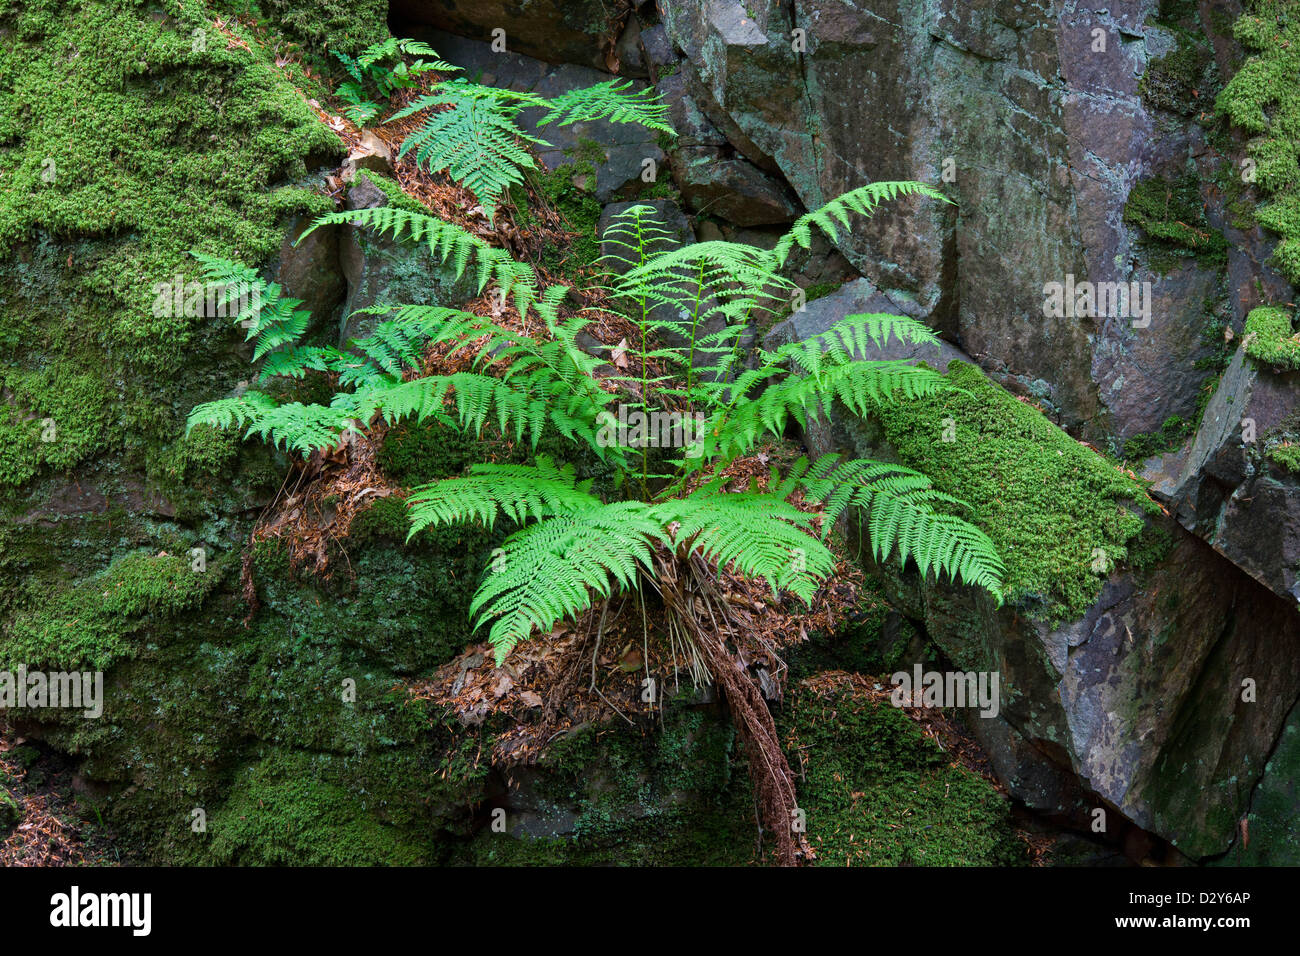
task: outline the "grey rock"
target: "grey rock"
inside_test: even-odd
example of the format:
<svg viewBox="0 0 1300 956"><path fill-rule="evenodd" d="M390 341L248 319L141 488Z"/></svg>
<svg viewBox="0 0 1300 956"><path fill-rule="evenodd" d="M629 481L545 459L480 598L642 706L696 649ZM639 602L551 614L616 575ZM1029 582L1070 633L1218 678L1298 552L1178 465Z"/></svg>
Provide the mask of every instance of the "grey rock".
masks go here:
<svg viewBox="0 0 1300 956"><path fill-rule="evenodd" d="M339 324L339 341L344 342L369 335L382 318L379 314L357 314L358 310L380 306L415 305L453 305L462 303L476 294L473 278L468 273L457 278L453 264L439 262L424 247L380 236L368 228L348 225L341 237L340 264L348 287ZM345 206L349 209L377 208L387 203L386 195L363 175L357 178L346 193Z"/></svg>

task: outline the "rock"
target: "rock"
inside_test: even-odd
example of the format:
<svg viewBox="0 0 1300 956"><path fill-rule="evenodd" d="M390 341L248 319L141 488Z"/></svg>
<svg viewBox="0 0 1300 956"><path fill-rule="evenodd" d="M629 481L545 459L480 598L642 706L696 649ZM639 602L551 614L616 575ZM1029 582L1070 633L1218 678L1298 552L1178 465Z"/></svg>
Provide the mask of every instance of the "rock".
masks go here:
<svg viewBox="0 0 1300 956"><path fill-rule="evenodd" d="M637 125L600 121L538 127L537 123L543 115L539 109L525 110L520 117L520 128L550 145L536 147L546 171L573 165L595 176L588 190L602 203L632 196L651 185L654 179L642 179L650 163L657 177L667 175L666 160L656 132ZM569 64L557 66L517 53L494 53L489 44L430 30L422 36L447 60L464 68L467 75L476 77L478 82L522 92L531 91L548 97L609 81L611 75L589 67ZM648 85L638 80L633 89L645 89Z"/></svg>
<svg viewBox="0 0 1300 956"><path fill-rule="evenodd" d="M628 21L615 47L619 68L617 72L624 76L645 79L650 75L640 40L641 28L638 19L634 15Z"/></svg>
<svg viewBox="0 0 1300 956"><path fill-rule="evenodd" d="M340 177L343 182L351 182L358 169L365 169L383 175L392 176L393 170L391 150L376 134L369 130L362 130L360 143L349 154L344 162Z"/></svg>
<svg viewBox="0 0 1300 956"><path fill-rule="evenodd" d="M1280 436L1293 435L1300 406L1300 372L1279 374L1261 368L1239 348L1206 408L1197 432L1187 450L1152 463L1144 476L1154 481L1153 493L1169 504L1182 526L1200 536L1224 556L1275 593L1292 601L1300 601L1300 479L1268 456Z"/></svg>
<svg viewBox="0 0 1300 956"><path fill-rule="evenodd" d="M529 110L520 115L520 126L525 132L546 140L552 148L539 148L540 156L547 169L554 170L566 165L585 164L594 171L596 179L592 193L599 202L609 202L617 197L633 195L657 180L668 160L658 141L659 134L636 123L615 123L602 120L541 127L535 125L542 115L539 110ZM585 88L607 80L608 76L590 68L568 65L551 70L533 87L533 91L547 97L554 97L570 90ZM633 89L644 89L646 85L636 81Z"/></svg>
<svg viewBox="0 0 1300 956"><path fill-rule="evenodd" d="M454 264L437 261L424 246L380 236L368 228L348 225L341 240L340 261L348 289L340 318L339 335L342 342L369 335L383 317L376 314L357 315L358 310L385 305L459 305L477 294L474 280L469 272L457 278ZM348 209L376 208L398 200L397 184L391 184L387 192L377 184L385 181L370 174L360 174L346 193L345 204Z"/></svg>
<svg viewBox="0 0 1300 956"><path fill-rule="evenodd" d="M704 148L679 149L672 154L673 173L685 199L696 212L716 216L742 227L789 223L801 213L800 207L784 185L745 160L724 158L722 150Z"/></svg>
<svg viewBox="0 0 1300 956"><path fill-rule="evenodd" d="M892 605L920 622L954 669L999 673L1003 702L998 717L968 720L1005 785L1027 805L1085 826L1097 806L1169 841L1193 859L1223 853L1300 688L1300 620L1290 606L1166 517L1147 515L1143 533L1128 547L1143 556L1140 569L1122 565L1103 576L1099 594L1077 615L1056 625L1036 616L1035 602L1021 599L998 608L987 592L926 579L891 562L869 567L880 576ZM765 341L768 347L818 334L843 315L861 311L903 312L902 304L864 279L819 300L773 328ZM896 462L898 455L875 419L861 420L841 409L828 421L811 419L803 437L814 456L832 452ZM944 364L961 351L945 344L939 349L890 346L879 357ZM984 385L990 400L1019 408L1019 417L1035 414L992 385ZM854 522L849 522L850 548L871 554ZM1053 446L1025 441L1019 454L1054 454ZM1242 681L1255 680L1259 693L1243 701ZM1079 447L1062 434L1056 454ZM989 461L987 468L1011 469L1017 462ZM1039 517L1016 515L1031 528ZM979 421L963 421L961 428L979 428Z"/></svg>
<svg viewBox="0 0 1300 956"><path fill-rule="evenodd" d="M771 0L680 0L663 10L667 35L682 52L686 91L737 152L760 169L777 171L808 210L870 181L908 179L938 184L960 207L924 202L894 203L844 235L838 245L853 267L886 292L915 299L933 327L947 330L1000 384L1023 393L1039 383L1061 424L1097 441L1154 430L1169 416L1193 417L1206 373L1192 367L1206 353L1199 338L1207 299L1240 317L1242 305L1225 301L1227 289L1279 288L1258 242L1234 246L1227 255L1231 286L1222 280L1223 265L1183 255L1168 272L1150 263L1143 232L1123 218L1133 186L1158 174L1176 178L1194 166L1205 183L1232 157L1217 154L1196 125L1146 102L1139 80L1180 44L1204 31L1220 36L1212 16L1172 26L1155 22L1149 5L1093 10L1060 5L940 2L933 16L917 16L895 0L864 10L846 0L810 0L792 6ZM1043 313L1044 285L1069 276L1096 282L1151 281L1156 302L1151 326L1135 330L1125 316L1048 320ZM1210 229L1230 229L1222 196L1202 190ZM1233 69L1231 43L1203 45L1222 71ZM1097 30L1108 41L1104 50L1093 50ZM1002 117L996 121L971 123L970 117Z"/></svg>
<svg viewBox="0 0 1300 956"><path fill-rule="evenodd" d="M624 0L426 0L395 0L390 5L390 17L414 24L424 24L488 43L494 39L494 31L502 29L507 51L520 53L553 63L575 63L602 68L606 65L605 52L618 36L632 5ZM447 51L435 46L444 57Z"/></svg>
<svg viewBox="0 0 1300 956"><path fill-rule="evenodd" d="M311 312L314 327L322 327L337 319L337 312L345 296L346 284L340 271L340 228L331 226L316 230L300 241L301 236L310 227L310 220L304 217L291 223L280 249L279 259L272 267L270 280L280 283L287 295L303 300L303 307Z"/></svg>
<svg viewBox="0 0 1300 956"><path fill-rule="evenodd" d="M660 78L655 85L656 90L669 108L669 123L677 133L676 148L705 147L720 149L728 145L727 137L705 116L687 90L685 77L678 72Z"/></svg>
<svg viewBox="0 0 1300 956"><path fill-rule="evenodd" d="M668 73L674 72L679 68L681 59L668 36L666 29L661 23L641 30L638 37L642 52L643 61L652 80L657 84L663 80Z"/></svg>

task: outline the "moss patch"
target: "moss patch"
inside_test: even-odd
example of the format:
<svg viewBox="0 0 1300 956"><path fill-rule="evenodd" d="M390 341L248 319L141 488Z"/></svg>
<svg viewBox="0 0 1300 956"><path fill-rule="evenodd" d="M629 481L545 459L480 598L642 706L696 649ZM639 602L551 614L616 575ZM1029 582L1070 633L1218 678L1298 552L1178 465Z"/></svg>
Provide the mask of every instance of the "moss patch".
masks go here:
<svg viewBox="0 0 1300 956"><path fill-rule="evenodd" d="M133 656L138 650L128 639L149 624L195 607L220 583L229 567L228 560L217 560L201 571L194 570L188 557L134 553L115 562L103 572L66 589L54 588L45 604L17 617L7 638L0 646L0 658L10 667L23 664L28 667L105 669L117 658Z"/></svg>
<svg viewBox="0 0 1300 956"><path fill-rule="evenodd" d="M1295 0L1251 0L1233 27L1233 36L1250 54L1216 99L1216 109L1252 138L1246 148L1254 164L1255 183L1271 201L1258 209L1258 222L1282 236L1273 256L1273 263L1292 284L1300 282L1300 90L1300 3Z"/></svg>
<svg viewBox="0 0 1300 956"><path fill-rule="evenodd" d="M1174 181L1157 177L1136 183L1131 190L1123 211L1124 221L1141 229L1145 235L1142 240L1150 255L1153 267L1162 272L1170 271L1180 257L1194 256L1207 265L1220 266L1226 262L1227 240L1209 225L1197 177L1190 175Z"/></svg>
<svg viewBox="0 0 1300 956"><path fill-rule="evenodd" d="M1180 416L1170 416L1162 425L1159 431L1135 435L1126 440L1123 447L1124 460L1130 462L1141 462L1149 458L1178 449L1195 431L1193 423Z"/></svg>
<svg viewBox="0 0 1300 956"><path fill-rule="evenodd" d="M293 183L306 181L310 169L342 151L337 138L317 119L291 82L293 72L236 25L223 34L203 3L177 0L158 12L140 1L0 4L0 232L0 330L0 385L6 408L0 419L6 450L0 463L0 482L13 486L29 480L44 466L67 469L101 452L142 447L179 434L195 370L178 371L197 353L220 358L237 336L221 321L165 314L154 308L158 283L197 278L189 248L258 264L279 250L286 216L324 211L329 200ZM46 442L31 423L50 418L57 436Z"/></svg>
<svg viewBox="0 0 1300 956"><path fill-rule="evenodd" d="M1243 332L1249 341L1246 347L1246 354L1257 361L1278 369L1294 370L1300 367L1300 334L1295 333L1292 324L1291 310L1282 307L1269 306L1253 309L1248 315Z"/></svg>
<svg viewBox="0 0 1300 956"><path fill-rule="evenodd" d="M1026 854L1011 828L1008 802L988 781L954 763L901 710L846 691L825 696L803 690L794 698L787 739L792 767L804 769L798 800L807 814L808 835L822 866L868 865L887 866L1013 865L1026 863Z"/></svg>
<svg viewBox="0 0 1300 956"><path fill-rule="evenodd" d="M1142 530L1145 521L1132 505L1158 512L1139 483L1125 476L1113 463L1070 438L1033 408L998 387L973 366L953 361L946 376L960 391L898 404L879 417L885 435L904 463L928 475L939 488L970 503L972 520L994 540L1006 564L1005 592L1008 599L1022 604L1031 615L1054 624L1077 617L1095 600L1111 566L1128 558L1127 544ZM955 441L943 441L944 421L951 418L955 424Z"/></svg>

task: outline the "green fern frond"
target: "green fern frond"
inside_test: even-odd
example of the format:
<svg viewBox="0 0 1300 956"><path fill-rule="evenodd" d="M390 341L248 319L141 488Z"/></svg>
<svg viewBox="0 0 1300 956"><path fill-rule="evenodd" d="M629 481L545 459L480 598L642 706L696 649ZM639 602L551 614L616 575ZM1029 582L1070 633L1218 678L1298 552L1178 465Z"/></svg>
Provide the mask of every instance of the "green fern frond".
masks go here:
<svg viewBox="0 0 1300 956"><path fill-rule="evenodd" d="M813 516L774 496L762 493L721 493L708 485L684 498L667 500L654 505L654 514L666 524L678 522L674 545L698 551L721 568L729 565L746 577L764 579L774 591L787 590L810 602L820 582L832 573L835 562L833 555L811 532Z"/></svg>
<svg viewBox="0 0 1300 956"><path fill-rule="evenodd" d="M901 564L914 559L923 578L931 572L987 589L1000 601L1006 569L994 543L976 526L939 508L967 508L964 502L935 488L926 476L900 465L861 459L841 461L838 455L826 455L805 472L806 460L800 459L779 491L784 497L799 487L809 501L825 504L825 534L848 506L860 507L867 518L867 529L874 558L882 562L895 552Z"/></svg>
<svg viewBox="0 0 1300 956"><path fill-rule="evenodd" d="M434 93L419 98L393 116L390 122L424 111L428 112L425 123L405 139L399 151L399 157L414 151L417 164L435 173L445 172L473 193L490 221L494 219L497 201L508 188L524 183L524 169L536 168L536 162L519 141L542 143L540 139L523 133L515 121L521 103L517 95L460 80L441 83Z"/></svg>
<svg viewBox="0 0 1300 956"><path fill-rule="evenodd" d="M783 265L796 244L806 249L811 249L813 227L817 227L834 243L851 228L850 214L870 216L880 204L902 196L919 194L945 202L952 203L940 191L921 183L904 181L875 182L850 191L796 220L788 233L781 237L772 253L778 266Z"/></svg>
<svg viewBox="0 0 1300 956"><path fill-rule="evenodd" d="M503 542L501 552L474 597L469 610L477 628L489 623L489 641L494 645L499 665L514 646L535 632L548 633L558 622L591 608L594 596L608 597L618 589L637 589L641 574L650 571L654 545L664 541L664 529L647 504L635 500L595 505L541 520L511 535Z"/></svg>
<svg viewBox="0 0 1300 956"><path fill-rule="evenodd" d="M411 526L408 539L427 527L478 521L493 528L498 517L503 516L522 525L528 519L539 520L556 515L593 508L601 504L600 500L589 493L591 481L577 482L573 465L557 467L548 456L538 456L536 465L480 464L472 466L470 476L443 480L416 488L409 501Z"/></svg>
<svg viewBox="0 0 1300 956"><path fill-rule="evenodd" d="M476 270L478 292L494 282L504 295L514 294L518 303L521 292L528 300L537 283L536 275L528 265L516 261L504 250L497 248L455 224L444 221L432 215L389 206L375 208L340 211L319 216L298 240L299 244L319 227L337 224L348 224L367 227L396 240L408 239L415 242L423 242L433 256L441 262L452 262L458 278L471 266Z"/></svg>
<svg viewBox="0 0 1300 956"><path fill-rule="evenodd" d="M632 123L676 137L676 133L668 121L668 108L652 87L630 93L634 83L630 80L623 81L611 80L587 88L569 91L547 102L548 110L538 122L540 127L558 121L560 126L595 120L607 120L617 123Z"/></svg>
<svg viewBox="0 0 1300 956"><path fill-rule="evenodd" d="M277 403L267 395L256 391L247 391L242 396L217 400L197 405L191 411L187 419L186 430L188 434L196 425L204 424L219 428L225 428L233 426L244 427L256 421L277 407Z"/></svg>

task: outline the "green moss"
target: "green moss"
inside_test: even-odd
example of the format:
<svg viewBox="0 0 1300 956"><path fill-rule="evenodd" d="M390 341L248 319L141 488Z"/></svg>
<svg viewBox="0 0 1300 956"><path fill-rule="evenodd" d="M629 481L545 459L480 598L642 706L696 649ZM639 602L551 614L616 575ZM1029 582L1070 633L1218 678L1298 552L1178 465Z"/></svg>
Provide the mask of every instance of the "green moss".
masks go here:
<svg viewBox="0 0 1300 956"><path fill-rule="evenodd" d="M1289 472L1293 474L1300 474L1300 443L1292 442L1284 442L1269 449L1268 457L1282 466Z"/></svg>
<svg viewBox="0 0 1300 956"><path fill-rule="evenodd" d="M1271 201L1258 209L1258 222L1282 236L1273 254L1273 263L1292 284L1300 282L1300 85L1300 3L1295 0L1252 0L1234 25L1233 35L1250 54L1216 99L1216 110L1251 137L1246 149L1254 164L1254 182Z"/></svg>
<svg viewBox="0 0 1300 956"><path fill-rule="evenodd" d="M725 716L716 709L687 708L669 703L663 726L644 733L623 728L583 728L554 743L543 757L544 774L533 779L529 787L534 813L508 813L506 834L486 829L454 855L453 862L476 865L741 865L754 858L753 799L746 772L734 754L734 734ZM538 812L565 823L561 832L539 832Z"/></svg>
<svg viewBox="0 0 1300 956"><path fill-rule="evenodd" d="M213 861L228 865L292 865L325 866L425 865L431 862L431 847L412 842L410 837L367 812L367 800L334 782L336 757L295 752L274 754L240 772L227 803L210 820L208 830Z"/></svg>
<svg viewBox="0 0 1300 956"><path fill-rule="evenodd" d="M22 818L22 811L14 797L4 786L0 785L0 836L6 835Z"/></svg>
<svg viewBox="0 0 1300 956"><path fill-rule="evenodd" d="M1178 449L1195 432L1193 423L1177 415L1168 417L1158 431L1131 436L1124 442L1123 455L1125 461L1139 463L1149 458Z"/></svg>
<svg viewBox="0 0 1300 956"><path fill-rule="evenodd" d="M559 212L573 238L564 247L550 246L543 249L542 264L560 275L576 280L594 266L600 254L597 230L602 209L601 205L585 187L593 188L597 177L594 160L579 158L577 162L560 166L552 171L529 174L532 185L544 197L544 201ZM524 192L517 187L511 191L520 227L529 228L536 224L533 215L528 211Z"/></svg>
<svg viewBox="0 0 1300 956"><path fill-rule="evenodd" d="M1140 82L1141 95L1150 105L1186 116L1201 113L1217 94L1221 86L1211 44L1202 28L1196 3L1170 2L1160 3L1155 21L1173 33L1175 47L1165 56L1150 62Z"/></svg>
<svg viewBox="0 0 1300 956"><path fill-rule="evenodd" d="M228 560L213 560L203 571L193 570L190 558L136 552L114 562L105 571L71 587L53 587L45 601L15 619L10 634L0 646L0 657L10 666L105 669L116 659L133 656L139 649L130 639L149 623L163 620L199 605L221 581L229 567Z"/></svg>
<svg viewBox="0 0 1300 956"><path fill-rule="evenodd" d="M1293 331L1291 309L1275 306L1267 306L1254 309L1248 314L1243 333L1247 339L1246 354L1257 361L1278 369L1294 370L1300 367L1300 336Z"/></svg>
<svg viewBox="0 0 1300 956"><path fill-rule="evenodd" d="M1219 266L1226 262L1227 243L1223 236L1209 225L1197 177L1190 174L1176 182L1157 177L1136 183L1131 190L1123 211L1124 221L1141 229L1145 234L1142 241L1151 256L1152 265L1160 271L1167 272L1176 264L1179 257L1192 255L1208 265Z"/></svg>
<svg viewBox="0 0 1300 956"><path fill-rule="evenodd" d="M418 213L429 214L430 210L420 202L404 191L396 181L386 176L362 169L357 171L357 179L362 179L370 183L380 190L386 197L388 205L396 208Z"/></svg>
<svg viewBox="0 0 1300 956"><path fill-rule="evenodd" d="M1033 408L995 385L975 367L954 361L947 372L950 382L963 390L902 403L879 416L885 436L904 463L925 473L943 490L971 503L971 518L993 539L1006 563L1005 591L1009 600L1023 604L1032 616L1056 623L1077 617L1096 599L1107 572L1094 570L1099 555L1105 555L1107 567L1127 559L1127 543L1141 531L1145 522L1132 505L1158 512L1138 482L1128 478L1110 461L1072 439ZM943 441L944 421L950 417L955 424L955 441Z"/></svg>
<svg viewBox="0 0 1300 956"><path fill-rule="evenodd" d="M807 833L822 866L869 865L980 866L1025 864L1027 854L1012 832L1009 803L987 780L954 763L900 709L848 691L821 695L802 689L792 701L787 734L791 766L802 770L798 802L807 814Z"/></svg>
<svg viewBox="0 0 1300 956"><path fill-rule="evenodd" d="M299 0L261 0L256 5L285 35L298 39L312 51L337 50L351 54L388 37L387 18L389 5L387 0L312 0L306 3Z"/></svg>
<svg viewBox="0 0 1300 956"><path fill-rule="evenodd" d="M133 0L6 6L0 17L0 181L0 342L6 346L0 369L8 412L0 417L7 448L0 463L0 481L12 486L31 479L44 466L66 469L101 453L142 447L178 434L195 372L177 372L195 353L221 357L235 337L235 331L203 318L155 314L156 284L196 276L190 248L259 264L279 250L287 217L326 210L328 198L291 185L342 148L274 63L273 54L234 26L235 43L218 32L206 7L190 0L168 3L164 14ZM54 419L59 438L45 443L31 426L15 427L14 419Z"/></svg>

